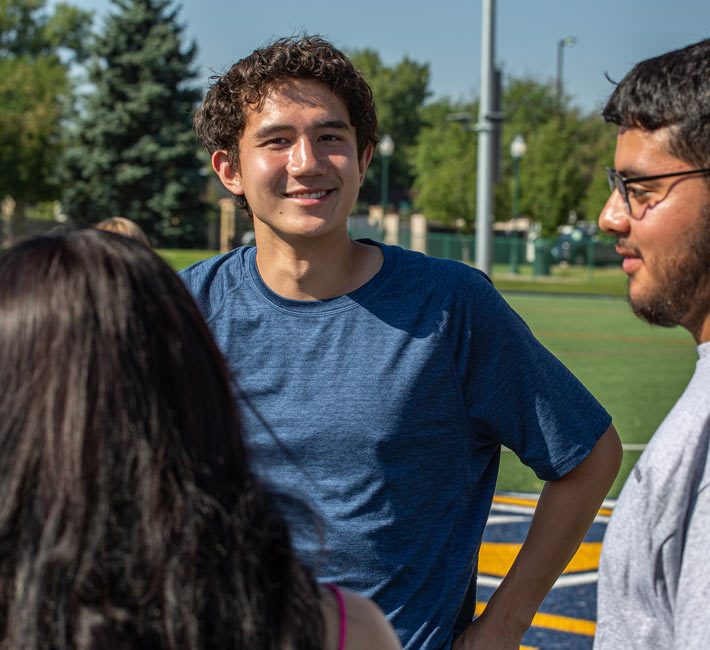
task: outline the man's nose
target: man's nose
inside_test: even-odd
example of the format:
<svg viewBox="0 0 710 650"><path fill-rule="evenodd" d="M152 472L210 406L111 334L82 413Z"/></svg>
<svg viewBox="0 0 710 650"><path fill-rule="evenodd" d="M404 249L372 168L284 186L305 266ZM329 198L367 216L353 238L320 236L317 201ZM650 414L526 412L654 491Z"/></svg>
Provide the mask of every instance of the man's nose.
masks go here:
<svg viewBox="0 0 710 650"><path fill-rule="evenodd" d="M615 188L610 195L599 216L598 223L600 229L609 234L619 236L627 233L629 229L629 221L630 217L627 210L626 205L619 191Z"/></svg>
<svg viewBox="0 0 710 650"><path fill-rule="evenodd" d="M317 144L312 142L310 138L306 137L301 137L292 149L289 159L288 168L289 175L316 175L322 173L324 169L323 161L318 151Z"/></svg>

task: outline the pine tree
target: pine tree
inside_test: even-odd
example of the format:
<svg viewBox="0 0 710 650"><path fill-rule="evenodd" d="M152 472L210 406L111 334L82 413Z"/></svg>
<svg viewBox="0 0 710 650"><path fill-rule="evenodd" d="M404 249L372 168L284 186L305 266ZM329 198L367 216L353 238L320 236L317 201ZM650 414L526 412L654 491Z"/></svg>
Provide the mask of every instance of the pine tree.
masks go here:
<svg viewBox="0 0 710 650"><path fill-rule="evenodd" d="M200 198L206 181L198 155L199 146L191 125L191 115L201 92L191 84L196 75L192 67L197 47L193 42L184 52L181 46L182 26L177 23L177 9L171 7L171 0L111 0L117 11L107 18L104 28L91 47L92 61L88 76L94 90L87 98L86 110L78 125L64 165L67 180L62 209L76 222L89 224L111 216L122 216L136 221L156 244L185 245L203 243L206 207Z"/></svg>

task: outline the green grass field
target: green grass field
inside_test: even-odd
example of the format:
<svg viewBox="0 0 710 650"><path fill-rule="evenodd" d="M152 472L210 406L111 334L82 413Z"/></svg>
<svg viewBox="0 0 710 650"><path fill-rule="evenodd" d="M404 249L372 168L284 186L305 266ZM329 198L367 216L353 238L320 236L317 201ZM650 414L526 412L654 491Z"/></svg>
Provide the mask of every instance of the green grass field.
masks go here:
<svg viewBox="0 0 710 650"><path fill-rule="evenodd" d="M174 270L180 270L198 261L217 255L217 252L212 250L195 250L173 249L158 249L156 252L167 261Z"/></svg>
<svg viewBox="0 0 710 650"><path fill-rule="evenodd" d="M509 303L524 319L541 342L568 367L609 411L624 444L645 444L682 392L693 372L697 356L692 338L685 330L651 327L635 317L623 299L626 289L626 276L616 268L553 268L550 276L539 278L532 277L530 268L522 267L519 275L510 275L506 266L493 268L494 282ZM512 454L503 452L498 486L500 490L539 491L543 483ZM177 270L197 261L214 255L214 251L159 250L160 254ZM622 468L610 494L616 496L641 451L625 449Z"/></svg>
<svg viewBox="0 0 710 650"><path fill-rule="evenodd" d="M609 411L624 443L645 443L685 388L693 371L697 357L693 339L686 330L651 327L634 317L625 301L618 298L555 296L504 293L505 298L529 325L540 341L568 367ZM542 483L510 453L503 453L498 489L513 490L538 490ZM641 451L624 451L622 469L611 491L615 497Z"/></svg>

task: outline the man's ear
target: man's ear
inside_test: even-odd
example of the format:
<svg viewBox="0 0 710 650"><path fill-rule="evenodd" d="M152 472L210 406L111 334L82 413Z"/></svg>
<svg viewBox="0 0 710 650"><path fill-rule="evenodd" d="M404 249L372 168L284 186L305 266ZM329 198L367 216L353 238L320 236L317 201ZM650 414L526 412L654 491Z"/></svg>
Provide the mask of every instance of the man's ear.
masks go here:
<svg viewBox="0 0 710 650"><path fill-rule="evenodd" d="M364 180L365 175L371 161L373 154L374 149L372 143L368 143L359 162L359 168L360 186Z"/></svg>
<svg viewBox="0 0 710 650"><path fill-rule="evenodd" d="M227 152L223 150L217 150L212 155L212 166L227 190L236 195L243 195L244 191L242 186L240 173L231 166Z"/></svg>

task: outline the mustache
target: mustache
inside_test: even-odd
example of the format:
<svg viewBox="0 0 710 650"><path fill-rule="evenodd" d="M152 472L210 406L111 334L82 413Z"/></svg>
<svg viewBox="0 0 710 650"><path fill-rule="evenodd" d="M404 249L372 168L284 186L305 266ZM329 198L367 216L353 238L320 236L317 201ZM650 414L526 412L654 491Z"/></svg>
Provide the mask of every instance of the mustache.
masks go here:
<svg viewBox="0 0 710 650"><path fill-rule="evenodd" d="M643 256L639 248L634 244L627 238L619 237L616 243L617 247L622 249L631 253L635 256L643 259Z"/></svg>

